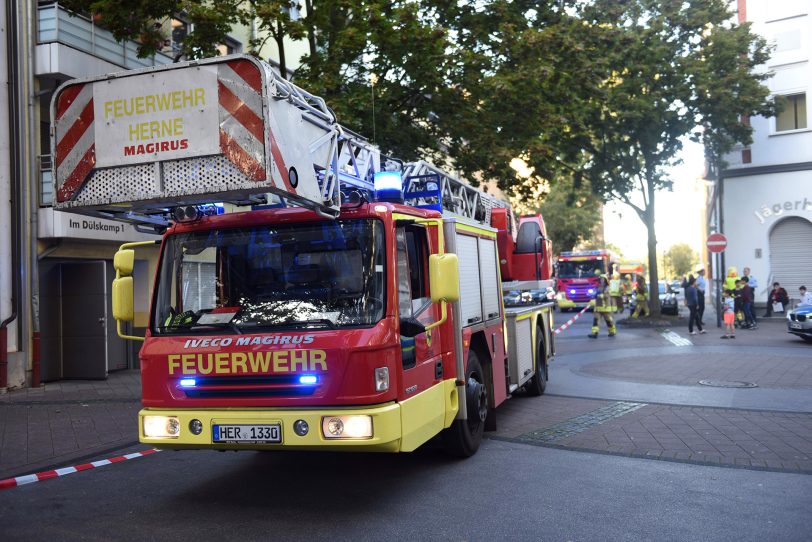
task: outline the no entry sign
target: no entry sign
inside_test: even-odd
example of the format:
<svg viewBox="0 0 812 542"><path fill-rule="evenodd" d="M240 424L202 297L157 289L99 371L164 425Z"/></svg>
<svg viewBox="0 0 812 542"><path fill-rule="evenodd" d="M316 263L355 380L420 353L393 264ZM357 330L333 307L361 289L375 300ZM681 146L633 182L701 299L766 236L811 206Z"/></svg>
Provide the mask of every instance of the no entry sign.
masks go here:
<svg viewBox="0 0 812 542"><path fill-rule="evenodd" d="M727 245L727 239L723 234L719 233L714 233L709 235L706 243L709 251L716 253L724 251Z"/></svg>

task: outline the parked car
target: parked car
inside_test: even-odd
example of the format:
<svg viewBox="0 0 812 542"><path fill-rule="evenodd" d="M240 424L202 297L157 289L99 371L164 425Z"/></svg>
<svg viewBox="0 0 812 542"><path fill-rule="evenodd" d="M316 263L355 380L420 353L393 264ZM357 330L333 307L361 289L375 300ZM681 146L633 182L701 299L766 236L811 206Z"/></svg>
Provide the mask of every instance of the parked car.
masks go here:
<svg viewBox="0 0 812 542"><path fill-rule="evenodd" d="M519 305L522 300L521 292L517 290L512 290L504 294L503 296L504 306L510 306Z"/></svg>
<svg viewBox="0 0 812 542"><path fill-rule="evenodd" d="M677 296L677 291L673 286L673 284L666 284L663 280L659 284L659 295L661 310L662 314L678 315L679 311L679 306Z"/></svg>
<svg viewBox="0 0 812 542"><path fill-rule="evenodd" d="M679 306L676 292L672 290L671 285L666 283L665 281L659 281L658 286L658 292L661 310L659 311L663 314L679 315ZM630 311L634 311L636 304L636 292L633 292L629 303ZM649 286L649 292L653 291Z"/></svg>
<svg viewBox="0 0 812 542"><path fill-rule="evenodd" d="M788 333L796 335L800 337L807 342L812 343L812 305L802 305L787 312L787 319Z"/></svg>

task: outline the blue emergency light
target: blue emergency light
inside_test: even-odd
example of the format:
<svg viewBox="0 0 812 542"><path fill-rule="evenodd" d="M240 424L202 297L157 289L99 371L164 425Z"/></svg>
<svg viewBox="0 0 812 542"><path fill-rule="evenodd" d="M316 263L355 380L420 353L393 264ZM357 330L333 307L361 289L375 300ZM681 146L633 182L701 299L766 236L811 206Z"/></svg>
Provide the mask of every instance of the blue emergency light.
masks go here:
<svg viewBox="0 0 812 542"><path fill-rule="evenodd" d="M311 385L316 384L318 381L318 377L314 375L301 375L298 380L300 384L304 384Z"/></svg>
<svg viewBox="0 0 812 542"><path fill-rule="evenodd" d="M192 378L182 378L184 379L180 379L179 384L180 386L185 388L194 387L196 386L196 379Z"/></svg>
<svg viewBox="0 0 812 542"><path fill-rule="evenodd" d="M397 171L383 171L375 173L374 177L375 201L397 203L403 203L404 199L401 174Z"/></svg>

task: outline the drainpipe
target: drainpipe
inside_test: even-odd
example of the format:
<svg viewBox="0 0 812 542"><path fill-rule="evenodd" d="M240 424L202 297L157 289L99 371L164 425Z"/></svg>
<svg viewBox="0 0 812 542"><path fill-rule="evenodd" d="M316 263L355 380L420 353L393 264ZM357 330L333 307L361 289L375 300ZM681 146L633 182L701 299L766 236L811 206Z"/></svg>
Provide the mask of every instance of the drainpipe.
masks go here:
<svg viewBox="0 0 812 542"><path fill-rule="evenodd" d="M23 73L21 84L24 91L21 95L25 108L20 108L21 119L24 129L25 151L22 155L24 171L23 179L28 192L29 226L28 239L29 255L29 284L31 300L30 316L31 334L31 386L36 388L41 385L40 361L39 288L38 255L37 255L40 178L36 173L39 169L34 167L38 157L37 128L37 106L38 99L35 94L34 53L36 45L35 34L37 3L24 1L20 5L20 37Z"/></svg>
<svg viewBox="0 0 812 542"><path fill-rule="evenodd" d="M3 212L10 213L9 232L11 255L11 264L9 268L11 272L11 315L0 322L0 394L8 391L8 327L18 316L18 303L21 298L21 250L22 240L20 235L21 217L19 199L21 188L21 161L19 139L19 124L17 116L19 100L19 80L17 20L16 0L9 0L5 6L6 48L6 64L8 72L8 97L7 101L9 125L9 190L8 211L4 201Z"/></svg>

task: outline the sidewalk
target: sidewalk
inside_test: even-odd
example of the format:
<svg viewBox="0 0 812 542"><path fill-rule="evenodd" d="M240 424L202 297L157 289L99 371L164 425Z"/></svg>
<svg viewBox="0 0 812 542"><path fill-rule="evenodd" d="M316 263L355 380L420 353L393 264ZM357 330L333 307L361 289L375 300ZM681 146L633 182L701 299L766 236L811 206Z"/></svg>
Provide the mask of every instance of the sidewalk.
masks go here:
<svg viewBox="0 0 812 542"><path fill-rule="evenodd" d="M111 373L107 380L91 381L82 380L47 383L38 388L21 389L0 396L0 479L41 471L52 467L69 465L83 459L103 454L137 442L137 414L140 408L140 372L130 370Z"/></svg>

